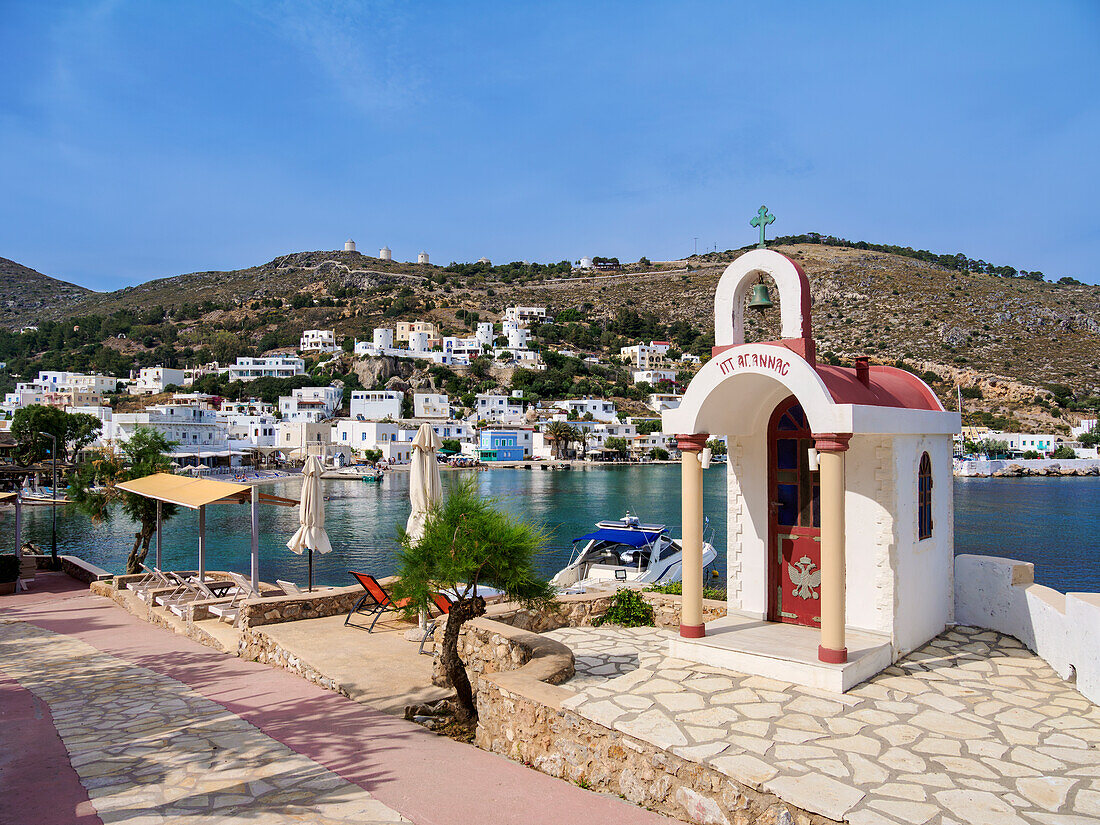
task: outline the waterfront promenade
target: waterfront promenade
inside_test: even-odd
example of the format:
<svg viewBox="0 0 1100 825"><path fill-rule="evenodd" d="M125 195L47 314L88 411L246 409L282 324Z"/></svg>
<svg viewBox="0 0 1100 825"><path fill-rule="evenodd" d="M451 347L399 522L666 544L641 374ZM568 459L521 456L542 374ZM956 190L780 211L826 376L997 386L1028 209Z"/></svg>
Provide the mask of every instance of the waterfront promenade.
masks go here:
<svg viewBox="0 0 1100 825"><path fill-rule="evenodd" d="M6 597L0 605L0 789L0 822L16 825L89 825L123 821L132 825L186 821L197 825L238 820L272 823L508 823L559 825L563 822L661 823L669 820L615 798L586 791L481 750L433 734L420 727L311 684L287 672L227 656L142 621L62 574L40 574L32 592Z"/></svg>

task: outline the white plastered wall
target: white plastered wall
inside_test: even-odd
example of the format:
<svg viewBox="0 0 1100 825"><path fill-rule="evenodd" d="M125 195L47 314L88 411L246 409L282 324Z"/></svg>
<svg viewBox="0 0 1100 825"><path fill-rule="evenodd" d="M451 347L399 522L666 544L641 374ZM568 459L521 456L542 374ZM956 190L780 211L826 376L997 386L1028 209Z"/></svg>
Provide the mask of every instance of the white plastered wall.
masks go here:
<svg viewBox="0 0 1100 825"><path fill-rule="evenodd" d="M739 610L765 618L768 606L767 580L768 576L768 515L766 438L762 435L730 437L727 483L727 602L730 610Z"/></svg>
<svg viewBox="0 0 1100 825"><path fill-rule="evenodd" d="M895 584L895 530L891 438L879 435L856 435L851 440L845 456L845 536L846 626L889 635L893 632Z"/></svg>
<svg viewBox="0 0 1100 825"><path fill-rule="evenodd" d="M897 481L895 494L897 581L895 595L893 640L896 656L905 655L940 633L953 620L954 584L953 536L954 532L952 498L953 490L951 440L949 436L932 435L928 436L899 436L894 439L894 477ZM927 451L931 460L933 481L932 500L933 533L930 538L918 541L918 477L920 456Z"/></svg>

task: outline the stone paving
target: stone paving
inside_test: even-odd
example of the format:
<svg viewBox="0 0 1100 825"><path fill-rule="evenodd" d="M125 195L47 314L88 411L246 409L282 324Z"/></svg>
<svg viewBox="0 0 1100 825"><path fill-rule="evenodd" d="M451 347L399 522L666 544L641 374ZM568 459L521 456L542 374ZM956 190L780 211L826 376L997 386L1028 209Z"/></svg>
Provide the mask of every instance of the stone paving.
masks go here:
<svg viewBox="0 0 1100 825"><path fill-rule="evenodd" d="M975 628L955 627L871 680L841 695L695 664L662 655L672 631L605 627L563 629L549 633L575 650L578 676L564 685L582 692L562 703L584 717L716 769L745 784L774 793L789 803L853 825L930 824L940 825L1078 825L1100 822L1100 710L1013 638Z"/></svg>
<svg viewBox="0 0 1100 825"><path fill-rule="evenodd" d="M359 787L280 743L178 681L101 652L84 642L21 622L0 620L0 669L47 704L76 771L102 821L144 825L179 822L212 825L238 817L280 825L284 823L405 823L409 821Z"/></svg>

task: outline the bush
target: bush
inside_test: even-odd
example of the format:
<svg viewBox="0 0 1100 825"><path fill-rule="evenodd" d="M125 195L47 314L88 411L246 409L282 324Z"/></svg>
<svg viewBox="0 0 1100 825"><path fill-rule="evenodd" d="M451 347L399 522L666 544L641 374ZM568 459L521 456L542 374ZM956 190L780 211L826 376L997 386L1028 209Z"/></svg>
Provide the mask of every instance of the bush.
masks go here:
<svg viewBox="0 0 1100 825"><path fill-rule="evenodd" d="M16 556L12 554L0 555L0 583L7 583L16 581L18 578L20 567L19 561Z"/></svg>
<svg viewBox="0 0 1100 825"><path fill-rule="evenodd" d="M607 613L593 621L594 626L600 626L607 623L628 627L655 626L653 607L644 601L639 591L624 588L618 590Z"/></svg>
<svg viewBox="0 0 1100 825"><path fill-rule="evenodd" d="M646 588L646 591L674 595L682 595L682 582L669 582L671 583L654 585ZM721 601L726 601L726 593L720 590L711 588L704 588L702 598Z"/></svg>
<svg viewBox="0 0 1100 825"><path fill-rule="evenodd" d="M1025 459L1036 459L1040 458L1040 454L1035 450L1028 450L1024 452L1022 457Z"/></svg>
<svg viewBox="0 0 1100 825"><path fill-rule="evenodd" d="M1059 459L1076 459L1076 453L1074 449L1067 446L1063 445L1058 447L1052 454L1052 458Z"/></svg>

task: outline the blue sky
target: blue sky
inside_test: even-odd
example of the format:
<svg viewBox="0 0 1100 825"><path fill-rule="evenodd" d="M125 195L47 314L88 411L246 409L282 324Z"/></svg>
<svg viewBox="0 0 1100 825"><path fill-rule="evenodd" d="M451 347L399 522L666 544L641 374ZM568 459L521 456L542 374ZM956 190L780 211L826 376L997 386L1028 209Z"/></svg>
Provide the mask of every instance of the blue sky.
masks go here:
<svg viewBox="0 0 1100 825"><path fill-rule="evenodd" d="M988 3L573 3L145 2L0 2L0 255L95 289L112 289L155 277L257 264L289 251L340 248L348 236L370 255L387 243L403 261L425 248L436 262L576 259L585 254L664 259L717 245L721 250L753 241L749 220L762 202L776 214L775 234L814 231L980 257L992 262L1100 283L1100 3Z"/></svg>

